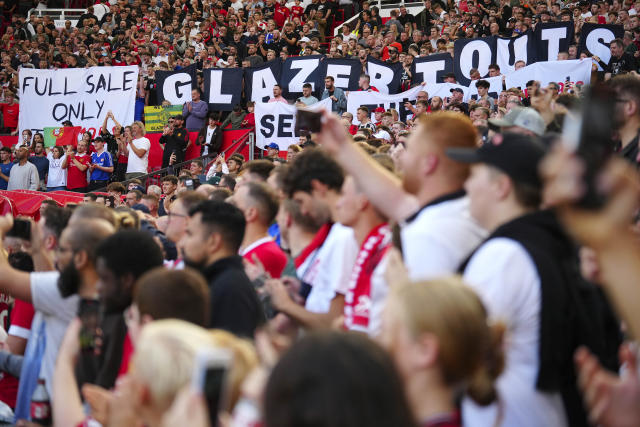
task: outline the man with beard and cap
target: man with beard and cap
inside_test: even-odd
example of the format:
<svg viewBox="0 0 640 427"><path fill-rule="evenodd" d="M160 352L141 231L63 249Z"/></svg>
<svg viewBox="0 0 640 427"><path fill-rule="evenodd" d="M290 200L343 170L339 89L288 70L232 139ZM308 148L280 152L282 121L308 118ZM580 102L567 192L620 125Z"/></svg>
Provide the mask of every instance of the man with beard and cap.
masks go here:
<svg viewBox="0 0 640 427"><path fill-rule="evenodd" d="M0 291L22 300L33 304L36 314L32 323L32 329L25 353L21 374L15 413L16 420L29 418L30 400L39 378L43 378L49 395L51 395L54 366L59 347L69 322L77 315L79 298L95 298L98 278L95 267L95 250L99 243L114 232L113 226L103 219L89 219L75 218L62 232L54 257L55 271L27 273L11 268L4 256L0 257ZM13 219L10 214L0 218L0 232L3 236L13 226ZM32 227L31 233L40 234L38 227ZM32 242L42 238L37 236L32 236ZM3 248L0 242L0 254Z"/></svg>
<svg viewBox="0 0 640 427"><path fill-rule="evenodd" d="M159 141L163 146L163 155L162 168L168 167L170 163L171 157L175 154L174 164L180 163L184 161L184 157L189 143L189 135L187 130L184 125L184 118L182 115L173 116L173 126L167 126L164 131Z"/></svg>
<svg viewBox="0 0 640 427"><path fill-rule="evenodd" d="M240 209L228 203L216 201L205 201L190 209L186 230L179 244L186 265L200 270L209 283L211 299L209 328L223 329L243 337L253 337L255 331L265 320L261 304L251 282L245 272L242 257L238 255L244 237L246 222L243 214Z"/></svg>
<svg viewBox="0 0 640 427"><path fill-rule="evenodd" d="M108 389L113 388L118 375L127 371L133 347L127 332L124 312L131 304L134 285L138 278L155 267L163 266L163 255L160 247L149 232L134 230L127 230L118 232L103 240L95 250L96 270L98 277L97 289L102 310L101 328L102 334L99 356L81 354L76 369L79 384L90 383Z"/></svg>

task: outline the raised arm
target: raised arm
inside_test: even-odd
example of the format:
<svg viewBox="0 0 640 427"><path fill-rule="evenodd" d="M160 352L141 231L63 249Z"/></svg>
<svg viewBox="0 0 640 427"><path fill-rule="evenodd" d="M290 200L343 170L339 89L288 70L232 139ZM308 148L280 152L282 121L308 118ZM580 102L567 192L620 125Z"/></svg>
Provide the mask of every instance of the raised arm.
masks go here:
<svg viewBox="0 0 640 427"><path fill-rule="evenodd" d="M414 213L421 207L417 198L402 189L400 179L384 168L361 149L353 143L351 136L347 133L337 117L325 111L323 118L325 122L319 135L318 140L334 157L338 161L348 174L352 175L369 200L386 216L398 222L405 219Z"/></svg>

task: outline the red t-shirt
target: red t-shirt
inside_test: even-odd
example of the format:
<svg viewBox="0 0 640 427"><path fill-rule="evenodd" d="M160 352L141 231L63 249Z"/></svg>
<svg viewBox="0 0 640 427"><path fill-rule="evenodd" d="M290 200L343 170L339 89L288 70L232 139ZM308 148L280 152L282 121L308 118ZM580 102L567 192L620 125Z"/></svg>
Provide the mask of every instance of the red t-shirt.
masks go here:
<svg viewBox="0 0 640 427"><path fill-rule="evenodd" d="M34 309L32 305L16 298L13 310L11 312L11 325L8 330L10 334L21 338L28 339L32 321L34 314ZM19 382L18 379L6 373L2 373L0 383L0 400L4 402L13 408L15 407ZM2 325L6 328L8 309L3 298L1 304L1 308L0 316L2 319Z"/></svg>
<svg viewBox="0 0 640 427"><path fill-rule="evenodd" d="M303 16L304 12L304 8L300 6L295 6L295 5L291 7L291 13L293 17L297 17L301 18Z"/></svg>
<svg viewBox="0 0 640 427"><path fill-rule="evenodd" d="M127 333L123 344L123 348L121 364L119 370L118 374L118 378L128 373L132 356L134 352L134 347L130 337L129 333Z"/></svg>
<svg viewBox="0 0 640 427"><path fill-rule="evenodd" d="M267 273L273 278L280 278L285 267L286 267L288 260L286 255L274 241L269 237L261 239L248 246L242 253L243 258L253 263L253 256L255 254L264 267Z"/></svg>
<svg viewBox="0 0 640 427"><path fill-rule="evenodd" d="M90 156L85 153L81 155L76 153L72 158L68 159L67 189L73 189L86 187L88 186L87 177L87 170L81 171L76 165L73 161L73 157L74 158L79 161L82 165L90 166L91 161Z"/></svg>
<svg viewBox="0 0 640 427"><path fill-rule="evenodd" d="M17 128L18 124L19 107L19 103L8 104L3 102L0 106L0 111L2 111L4 122L4 126L8 128Z"/></svg>
<svg viewBox="0 0 640 427"><path fill-rule="evenodd" d="M359 129L357 125L353 125L353 123L350 127L349 132L351 135L355 135Z"/></svg>
<svg viewBox="0 0 640 427"><path fill-rule="evenodd" d="M275 7L274 11L273 18L276 23L278 28L282 28L287 18L289 17L290 13L289 9L285 6L283 6L279 4L278 3Z"/></svg>

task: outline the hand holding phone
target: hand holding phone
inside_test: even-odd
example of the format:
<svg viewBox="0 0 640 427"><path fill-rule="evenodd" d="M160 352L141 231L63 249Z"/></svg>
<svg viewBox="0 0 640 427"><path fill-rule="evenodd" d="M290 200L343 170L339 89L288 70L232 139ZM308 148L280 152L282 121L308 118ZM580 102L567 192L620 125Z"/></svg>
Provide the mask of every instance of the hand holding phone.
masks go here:
<svg viewBox="0 0 640 427"><path fill-rule="evenodd" d="M322 125L321 123L322 113L299 108L297 111L296 118L295 135L316 133L321 131Z"/></svg>
<svg viewBox="0 0 640 427"><path fill-rule="evenodd" d="M212 348L199 352L196 356L192 381L192 387L196 392L200 393L204 396L208 406L210 423L211 427L216 427L219 425L218 420L218 414L222 408L224 410L227 403L227 376L232 364L232 353L228 350L217 348Z"/></svg>

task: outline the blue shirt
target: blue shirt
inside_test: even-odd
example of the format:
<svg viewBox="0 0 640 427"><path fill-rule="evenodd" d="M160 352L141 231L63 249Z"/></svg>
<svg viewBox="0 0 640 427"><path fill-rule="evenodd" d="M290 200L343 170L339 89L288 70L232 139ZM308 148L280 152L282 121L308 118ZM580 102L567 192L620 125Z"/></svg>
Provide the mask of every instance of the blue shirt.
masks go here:
<svg viewBox="0 0 640 427"><path fill-rule="evenodd" d="M10 171L14 163L10 162L8 164L0 163L0 172L6 176L10 176ZM0 178L0 190L6 190L8 186L8 181L4 181L6 180Z"/></svg>
<svg viewBox="0 0 640 427"><path fill-rule="evenodd" d="M45 180L49 167L49 159L45 156L29 156L28 161L35 165L38 171L39 178L41 181Z"/></svg>
<svg viewBox="0 0 640 427"><path fill-rule="evenodd" d="M104 167L112 167L113 163L110 155L108 151L104 150L99 156L96 152L92 153L91 158L91 163ZM104 181L110 179L111 173L96 169L95 168L91 174L90 181Z"/></svg>

